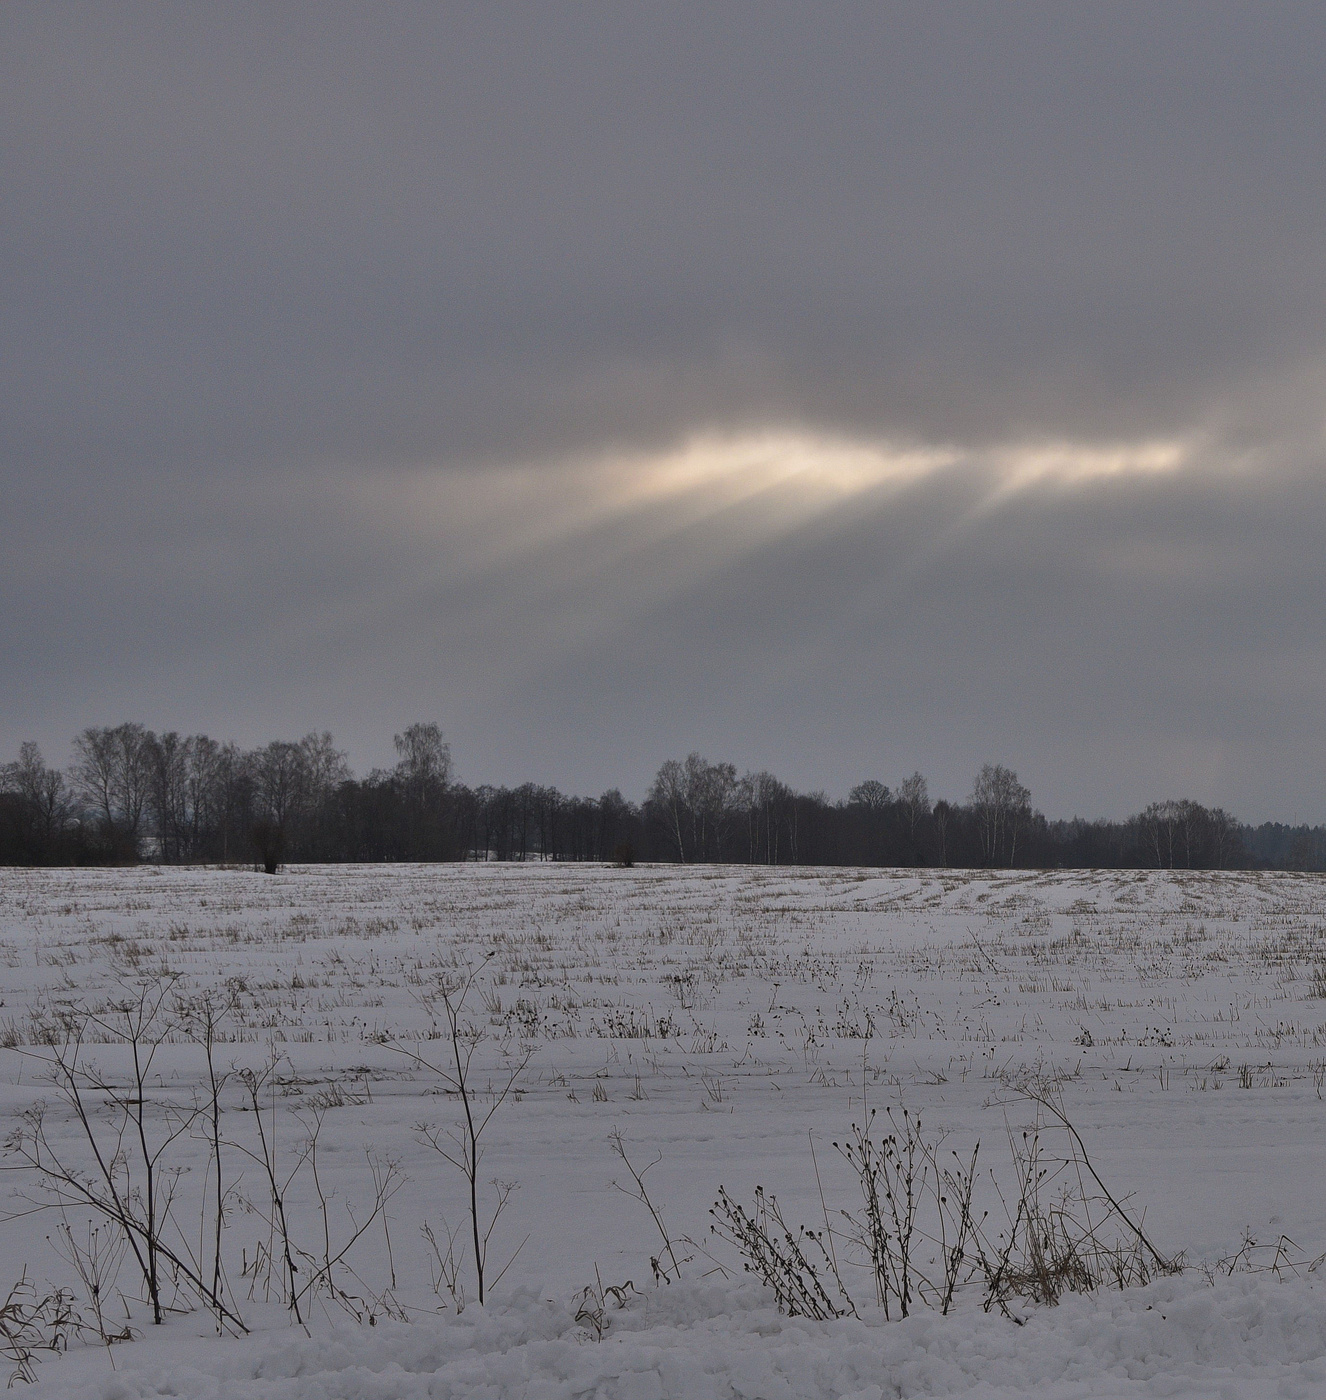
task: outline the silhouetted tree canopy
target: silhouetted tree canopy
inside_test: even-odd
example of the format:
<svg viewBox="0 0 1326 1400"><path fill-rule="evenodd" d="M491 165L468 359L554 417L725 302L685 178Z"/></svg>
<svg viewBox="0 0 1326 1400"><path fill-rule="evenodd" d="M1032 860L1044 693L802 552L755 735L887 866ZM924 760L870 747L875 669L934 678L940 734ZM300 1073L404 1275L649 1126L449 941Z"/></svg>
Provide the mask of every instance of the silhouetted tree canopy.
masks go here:
<svg viewBox="0 0 1326 1400"><path fill-rule="evenodd" d="M720 862L780 865L1326 869L1326 827L1240 826L1230 814L1184 798L1156 801L1126 821L1046 820L1015 772L999 763L980 767L967 802L932 801L925 777L917 771L891 787L879 778L865 778L837 802L821 792L798 793L769 772L744 773L696 753L664 762L639 805L612 789L596 798L565 795L555 788L527 782L517 787L468 786L455 780L449 747L437 723L414 723L395 737L396 765L357 778L326 731L245 751L202 735L158 734L137 723L86 729L75 738L69 771L48 768L36 743L23 743L17 759L0 767L0 864L104 864L142 861L234 863L506 860Z"/></svg>

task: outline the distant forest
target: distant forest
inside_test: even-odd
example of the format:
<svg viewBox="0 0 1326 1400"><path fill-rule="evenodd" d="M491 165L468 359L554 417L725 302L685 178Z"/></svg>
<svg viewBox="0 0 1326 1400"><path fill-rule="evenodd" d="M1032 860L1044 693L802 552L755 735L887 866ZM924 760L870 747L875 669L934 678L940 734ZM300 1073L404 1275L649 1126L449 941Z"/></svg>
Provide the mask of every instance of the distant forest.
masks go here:
<svg viewBox="0 0 1326 1400"><path fill-rule="evenodd" d="M417 723L395 737L397 764L356 778L328 732L247 751L200 735L156 734L138 723L85 729L73 743L74 760L67 772L47 767L36 744L23 743L17 760L0 766L0 865L118 864L139 862L252 864L273 871L282 863L503 860L721 862L777 865L1080 868L1235 868L1326 869L1326 827L1243 826L1225 812L1183 799L1158 800L1125 821L1049 820L1032 806L1031 793L1006 766L983 765L965 802L932 801L925 778L916 772L893 787L873 778L857 785L844 801L796 791L768 772L745 773L695 754L663 763L642 803L632 803L614 789L591 799L531 783L516 787L468 786L454 779L449 747L436 723Z"/></svg>

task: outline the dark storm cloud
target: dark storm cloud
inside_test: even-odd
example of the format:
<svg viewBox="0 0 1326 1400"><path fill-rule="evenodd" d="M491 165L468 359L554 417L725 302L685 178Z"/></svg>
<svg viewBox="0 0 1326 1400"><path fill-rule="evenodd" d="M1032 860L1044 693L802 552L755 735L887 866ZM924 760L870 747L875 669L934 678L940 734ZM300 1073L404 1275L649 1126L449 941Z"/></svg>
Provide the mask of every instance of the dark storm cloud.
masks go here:
<svg viewBox="0 0 1326 1400"><path fill-rule="evenodd" d="M363 758L386 758L373 739L426 709L451 728L467 775L635 787L665 753L699 744L839 789L867 768L927 764L955 790L980 757L1015 758L1046 805L1119 810L1170 788L1269 812L1312 801L1301 761L1323 676L1321 432L1326 18L1318 5L906 6L7 6L0 15L0 357L2 746L34 733L56 751L72 725L126 716L247 737L330 722ZM901 491L869 488L795 512L777 493L720 509L723 473L679 493L614 496L639 465L699 433L757 434L772 426L835 439L932 445L955 458ZM997 494L990 454L1043 443L1185 443L1180 471ZM565 511L559 532L526 531Z"/></svg>
<svg viewBox="0 0 1326 1400"><path fill-rule="evenodd" d="M264 460L295 454L528 454L639 431L672 432L700 416L787 414L941 436L1018 428L1103 431L1193 413L1216 392L1316 346L1322 291L1322 18L1285 7L935 7L618 7L9 9L4 94L9 353L19 442L74 453L97 433L111 450L173 462L190 451Z"/></svg>

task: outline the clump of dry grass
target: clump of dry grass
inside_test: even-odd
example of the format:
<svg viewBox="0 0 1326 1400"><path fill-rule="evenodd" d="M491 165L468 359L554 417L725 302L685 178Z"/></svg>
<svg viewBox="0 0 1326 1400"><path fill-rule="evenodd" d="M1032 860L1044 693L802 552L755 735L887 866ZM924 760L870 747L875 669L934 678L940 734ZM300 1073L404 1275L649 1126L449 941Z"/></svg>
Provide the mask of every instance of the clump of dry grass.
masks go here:
<svg viewBox="0 0 1326 1400"><path fill-rule="evenodd" d="M73 1295L66 1289L40 1290L29 1280L25 1270L0 1304L0 1354L13 1368L8 1382L11 1387L17 1382L33 1383L36 1379L36 1361L41 1352L56 1353L67 1350L71 1340L90 1330L74 1306Z"/></svg>
<svg viewBox="0 0 1326 1400"><path fill-rule="evenodd" d="M967 1157L940 1153L942 1139L925 1134L920 1117L903 1110L872 1116L836 1148L852 1169L862 1194L857 1210L840 1209L836 1226L824 1202L824 1231L788 1226L774 1198L758 1188L751 1208L734 1201L722 1188L711 1212L713 1233L735 1248L746 1270L770 1286L782 1311L823 1320L858 1312L847 1281L865 1274L884 1316L906 1316L920 1306L948 1313L960 1292L976 1289L986 1312L996 1308L1014 1320L1017 1301L1053 1306L1066 1294L1144 1285L1156 1277L1181 1271L1183 1260L1158 1251L1137 1217L1102 1181L1053 1088L1035 1085L1024 1092L1035 1111L1035 1122L1021 1134L1007 1133L1013 1185L1005 1188L991 1172L983 1184L994 1203L990 1210L977 1207L979 1142ZM1051 1134L1059 1140L1057 1153L1046 1144Z"/></svg>

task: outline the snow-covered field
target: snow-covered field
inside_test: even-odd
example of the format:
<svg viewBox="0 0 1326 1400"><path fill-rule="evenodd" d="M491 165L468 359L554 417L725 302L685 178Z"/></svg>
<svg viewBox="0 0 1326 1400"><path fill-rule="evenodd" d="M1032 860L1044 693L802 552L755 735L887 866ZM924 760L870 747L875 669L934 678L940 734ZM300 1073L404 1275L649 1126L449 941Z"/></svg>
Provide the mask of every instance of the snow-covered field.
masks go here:
<svg viewBox="0 0 1326 1400"><path fill-rule="evenodd" d="M171 1005L209 990L234 1002L215 1056L221 1069L275 1067L261 1102L288 1168L314 1119L330 1235L342 1241L372 1205L371 1165L397 1164L401 1187L353 1251L345 1286L377 1320L361 1324L325 1295L306 1297L307 1331L291 1325L260 1262L271 1231L245 1201L263 1198L238 1077L222 1090L228 1287L254 1336L222 1339L201 1309L152 1327L128 1260L118 1274L139 1339L40 1361L37 1393L54 1396L385 1397L1040 1395L1326 1395L1326 1296L1310 1263L1325 1250L1326 933L1323 876L1275 874L882 872L476 865L293 868L272 879L240 870L0 871L0 1111L9 1130L44 1095L50 1139L70 1157L86 1151L72 1116L40 1078L69 1006L107 1007L145 981L171 980ZM999 1170L1034 1111L1021 1089L1052 1082L1104 1182L1143 1216L1148 1237L1191 1267L1144 1287L1018 1307L1015 1322L962 1297L949 1317L924 1308L888 1323L871 1307L832 1322L782 1317L708 1225L719 1187L749 1203L758 1184L777 1195L787 1220L812 1226L860 1198L837 1142L872 1109L907 1107L949 1146ZM522 1246L485 1307L458 1311L420 1228L440 1239L466 1222L466 1182L427 1142L423 1128L455 1126L461 1105L411 1054L446 1063L436 988L462 964L481 968L465 1013L481 1029L474 1078L486 1090L529 1053L529 1062L488 1126L480 1181L515 1185L492 1238L492 1273ZM61 1217L24 1206L41 1195L31 1172L7 1170L2 1279L80 1285L48 1242ZM203 1052L181 1034L158 1050L146 1094L157 1132L206 1088ZM167 1151L177 1176L176 1225L204 1259L200 1206L211 1180L206 1136L196 1119ZM656 1285L650 1264L663 1242L609 1140L614 1132L637 1167L685 1265L681 1283ZM323 1250L323 1214L308 1170L289 1189L292 1230L315 1258ZM108 1079L126 1083L128 1047L100 1034L90 1052ZM609 1295L596 1327L583 1289L632 1283L624 1309ZM86 1238L87 1216L69 1212L76 1238Z"/></svg>

